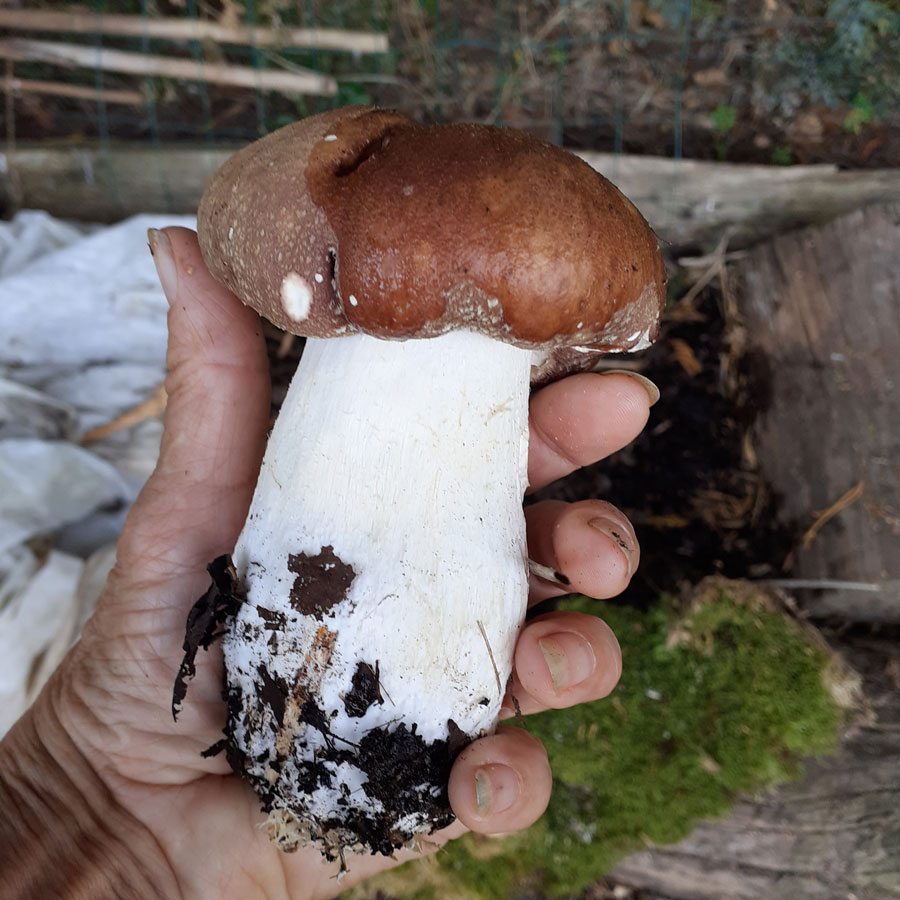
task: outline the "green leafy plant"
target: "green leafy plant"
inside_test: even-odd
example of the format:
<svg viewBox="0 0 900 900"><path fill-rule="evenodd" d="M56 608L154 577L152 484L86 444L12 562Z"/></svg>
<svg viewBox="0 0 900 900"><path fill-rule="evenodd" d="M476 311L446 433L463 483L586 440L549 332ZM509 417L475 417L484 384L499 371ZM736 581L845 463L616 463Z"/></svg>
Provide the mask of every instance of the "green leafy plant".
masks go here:
<svg viewBox="0 0 900 900"><path fill-rule="evenodd" d="M361 82L349 81L339 81L338 90L335 101L335 106L351 105L368 105L372 102L369 91Z"/></svg>
<svg viewBox="0 0 900 900"><path fill-rule="evenodd" d="M559 68L565 65L568 61L568 54L566 48L555 44L548 52L547 55L548 62Z"/></svg>
<svg viewBox="0 0 900 900"><path fill-rule="evenodd" d="M428 17L428 18L432 20L438 15L438 0L419 0L419 5Z"/></svg>
<svg viewBox="0 0 900 900"><path fill-rule="evenodd" d="M793 158L793 152L791 147L787 145L778 145L772 149L770 160L773 165L784 166L788 166L792 164Z"/></svg>
<svg viewBox="0 0 900 900"><path fill-rule="evenodd" d="M900 51L900 5L894 0L879 2L875 0L820 0L806 13L810 18L819 17L826 27L789 29L772 43L763 44L759 56L770 54L763 78L771 108L784 107L789 111L799 94L834 107L844 104L853 105L856 97L865 97L871 107L868 120L894 110L900 102L900 67L896 64ZM850 130L864 124L855 106L850 113Z"/></svg>
<svg viewBox="0 0 900 900"><path fill-rule="evenodd" d="M860 93L854 98L850 111L846 115L843 121L844 130L857 135L861 132L863 125L870 123L875 116L873 104L867 95Z"/></svg>
<svg viewBox="0 0 900 900"><path fill-rule="evenodd" d="M684 27L689 21L700 24L717 22L725 15L725 4L719 0L651 0L650 9L660 13L669 25L674 28Z"/></svg>
<svg viewBox="0 0 900 900"><path fill-rule="evenodd" d="M804 756L826 753L833 747L843 716L826 683L831 661L828 653L780 610L749 588L734 589L717 585L699 594L685 613L666 600L647 612L575 597L565 607L602 615L616 632L623 650L624 670L621 683L609 699L567 710L553 711L527 719L528 730L545 741L555 778L552 800L545 816L528 831L502 840L466 836L435 856L387 874L351 896L371 897L376 890L415 900L499 899L513 896L524 883L551 896L575 894L610 870L621 857L650 843L670 843L687 835L696 820L725 814L739 792L761 790L802 774Z"/></svg>
<svg viewBox="0 0 900 900"><path fill-rule="evenodd" d="M726 133L732 130L735 126L737 122L737 111L735 106L720 105L712 112L711 117L715 130L721 133Z"/></svg>
<svg viewBox="0 0 900 900"><path fill-rule="evenodd" d="M737 121L737 110L735 106L721 104L711 113L711 119L717 135L714 147L717 159L723 160L727 157L728 139L729 133L735 128Z"/></svg>

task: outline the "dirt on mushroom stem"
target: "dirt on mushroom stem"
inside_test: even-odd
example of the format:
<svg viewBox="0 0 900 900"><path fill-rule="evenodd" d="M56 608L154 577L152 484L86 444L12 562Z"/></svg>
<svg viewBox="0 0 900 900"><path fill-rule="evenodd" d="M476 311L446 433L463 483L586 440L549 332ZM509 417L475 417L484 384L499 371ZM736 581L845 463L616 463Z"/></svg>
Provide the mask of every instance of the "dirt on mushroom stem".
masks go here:
<svg viewBox="0 0 900 900"><path fill-rule="evenodd" d="M465 332L425 341L389 342L363 336L309 343L270 441L248 518L234 554L234 567L246 598L228 624L224 645L229 713L225 751L232 766L254 786L269 814L270 834L288 851L313 839L331 859L351 849L387 854L451 820L445 791L453 758L468 741L494 728L511 667L512 647L526 608L527 571L521 498L525 488L528 384L534 353Z"/></svg>

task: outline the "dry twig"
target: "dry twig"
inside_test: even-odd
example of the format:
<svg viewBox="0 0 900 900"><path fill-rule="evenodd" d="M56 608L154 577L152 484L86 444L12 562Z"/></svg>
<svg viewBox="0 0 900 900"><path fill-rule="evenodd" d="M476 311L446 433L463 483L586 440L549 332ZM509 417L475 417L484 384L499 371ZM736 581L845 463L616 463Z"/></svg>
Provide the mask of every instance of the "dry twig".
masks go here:
<svg viewBox="0 0 900 900"><path fill-rule="evenodd" d="M800 590L804 589L821 590L839 590L869 592L880 592L885 586L878 583L849 581L830 579L800 578L777 578L775 579L763 579L756 583L779 588Z"/></svg>
<svg viewBox="0 0 900 900"><path fill-rule="evenodd" d="M713 279L723 271L727 260L731 258L736 258L736 254L728 254L727 249L730 240L734 233L735 228L726 228L722 237L713 252L703 257L684 257L678 260L680 265L687 268L706 268L703 273L680 300L670 314L671 318L680 319L691 318L695 311L693 305L695 299L706 286L711 283Z"/></svg>
<svg viewBox="0 0 900 900"><path fill-rule="evenodd" d="M802 540L802 546L804 550L808 549L823 526L840 512L851 504L862 495L865 482L861 481L848 491L826 509L818 512L816 520L804 534Z"/></svg>
<svg viewBox="0 0 900 900"><path fill-rule="evenodd" d="M296 335L290 332L284 332L280 340L276 355L276 359L283 359L289 355L293 347L296 337Z"/></svg>
<svg viewBox="0 0 900 900"><path fill-rule="evenodd" d="M703 367L697 358L693 350L687 342L679 338L673 338L669 340L676 360L690 378L697 375L702 371Z"/></svg>
<svg viewBox="0 0 900 900"><path fill-rule="evenodd" d="M3 79L3 88L14 93L32 93L93 101L100 101L110 104L141 105L144 101L143 95L137 91L125 90L103 89L81 85L76 85L54 82L21 79L12 77Z"/></svg>
<svg viewBox="0 0 900 900"><path fill-rule="evenodd" d="M162 383L155 391L151 397L107 423L93 428L84 433L80 440L80 444L87 444L129 427L136 425L145 420L159 415L166 408L167 396L165 387Z"/></svg>
<svg viewBox="0 0 900 900"><path fill-rule="evenodd" d="M499 695L503 697L503 688L501 683L498 669L490 643L483 623L479 620L477 620L477 624L487 649L494 672Z"/></svg>
<svg viewBox="0 0 900 900"><path fill-rule="evenodd" d="M381 53L389 50L388 36L382 33L309 28L273 28L230 25L204 20L184 18L159 18L129 15L98 15L86 13L32 10L0 9L0 27L39 31L64 32L95 35L114 35L178 41L208 41L225 44L292 47L347 51L355 53Z"/></svg>
<svg viewBox="0 0 900 900"><path fill-rule="evenodd" d="M144 76L156 76L187 80L193 80L253 89L278 91L290 94L312 94L332 97L337 91L337 83L332 77L313 72L284 72L213 62L200 62L193 60L55 42L13 39L0 42L0 58L97 69Z"/></svg>

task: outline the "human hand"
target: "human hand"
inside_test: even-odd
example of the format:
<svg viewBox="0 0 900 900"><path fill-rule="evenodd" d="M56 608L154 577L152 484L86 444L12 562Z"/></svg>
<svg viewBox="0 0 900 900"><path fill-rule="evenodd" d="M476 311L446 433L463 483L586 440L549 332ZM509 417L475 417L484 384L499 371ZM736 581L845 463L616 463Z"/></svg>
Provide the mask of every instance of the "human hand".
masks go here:
<svg viewBox="0 0 900 900"><path fill-rule="evenodd" d="M41 884L47 896L105 896L86 892L92 884L106 884L115 896L270 897L325 898L398 861L376 856L350 857L348 876L337 886L337 864L326 863L315 846L287 855L265 837L257 795L218 758L204 759L200 753L221 738L224 717L222 656L215 648L197 661L197 674L177 725L171 719L170 704L188 610L207 587L206 563L233 548L249 505L265 443L269 410L267 357L258 318L211 278L203 264L193 232L171 228L155 239L155 257L170 304L166 419L159 463L132 510L118 546L117 562L93 619L36 704L0 748L0 839L50 828L41 845L50 869L43 877L78 876L85 893L48 889L35 873L41 853L0 854L0 866L18 885ZM626 375L576 375L541 390L532 398L529 479L534 490L632 441L647 420L649 397L643 386ZM544 748L523 729L503 727L465 748L453 767L448 794L459 821L423 842L429 850L469 829L486 834L525 828L541 815L549 799L551 777ZM626 517L605 502L537 503L526 510L530 556L541 565L566 575L568 587L533 577L531 602L572 590L605 599L624 590L638 561L637 541ZM527 622L517 643L512 691L525 714L597 699L612 691L622 669L614 634L598 618L556 611Z"/></svg>

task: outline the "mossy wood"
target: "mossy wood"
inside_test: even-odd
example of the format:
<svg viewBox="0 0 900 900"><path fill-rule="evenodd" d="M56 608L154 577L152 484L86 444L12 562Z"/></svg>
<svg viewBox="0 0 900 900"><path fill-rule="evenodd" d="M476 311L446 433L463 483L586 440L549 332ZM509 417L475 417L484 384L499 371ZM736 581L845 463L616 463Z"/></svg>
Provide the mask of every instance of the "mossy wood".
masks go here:
<svg viewBox="0 0 900 900"><path fill-rule="evenodd" d="M575 598L573 607L602 615L616 631L623 649L624 669L621 684L608 700L528 718L525 726L546 744L555 776L553 798L545 816L526 832L501 841L470 836L430 859L390 875L352 897L386 896L424 900L501 900L522 895L547 897L580 896L584 887L607 873L630 852L684 838L698 821L724 815L744 791L769 789L773 784L803 775L803 757L831 751L845 716L836 699L835 684L853 697L853 680L814 634L797 624L772 598L744 584L718 581L704 585L681 614L667 601L645 613L626 607Z"/></svg>
<svg viewBox="0 0 900 900"><path fill-rule="evenodd" d="M743 796L727 819L700 823L688 838L675 845L644 850L626 859L613 873L615 883L632 888L641 900L782 900L897 900L900 896L900 704L900 643L895 629L878 638L849 635L839 646L840 652L862 677L872 716L849 731L836 754L807 763L805 777L798 782L752 796Z"/></svg>
<svg viewBox="0 0 900 900"><path fill-rule="evenodd" d="M798 534L790 577L830 582L828 589L801 593L804 608L813 615L838 615L845 619L900 623L900 202L867 207L826 225L786 235L753 250L737 264L738 304L752 354L769 389L769 402L757 418L753 442L764 476L781 499L779 516ZM841 582L875 585L877 589L846 589Z"/></svg>

